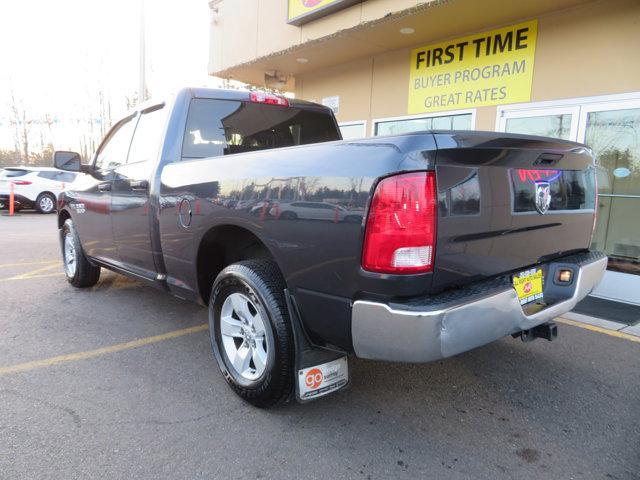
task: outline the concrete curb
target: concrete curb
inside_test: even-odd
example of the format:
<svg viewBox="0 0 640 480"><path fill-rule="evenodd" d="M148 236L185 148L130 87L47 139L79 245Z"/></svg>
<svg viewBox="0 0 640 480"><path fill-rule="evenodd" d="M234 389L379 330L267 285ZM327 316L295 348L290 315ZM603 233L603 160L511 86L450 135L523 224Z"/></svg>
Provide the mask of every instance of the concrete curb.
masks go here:
<svg viewBox="0 0 640 480"><path fill-rule="evenodd" d="M631 326L598 318L571 312L564 314L556 319L560 323L573 326L601 333L635 342L640 343L640 324Z"/></svg>

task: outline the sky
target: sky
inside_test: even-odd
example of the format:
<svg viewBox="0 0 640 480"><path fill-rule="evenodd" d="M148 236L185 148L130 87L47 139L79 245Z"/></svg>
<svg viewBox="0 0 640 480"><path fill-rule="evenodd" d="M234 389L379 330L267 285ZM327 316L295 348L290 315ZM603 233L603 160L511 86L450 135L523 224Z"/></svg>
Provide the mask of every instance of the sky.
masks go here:
<svg viewBox="0 0 640 480"><path fill-rule="evenodd" d="M47 114L57 121L52 131L45 131L44 136L51 136L56 150L74 147L79 133L78 120L92 116L97 109L99 92L110 100L112 117L114 122L127 111L126 97L135 98L139 82L140 0L13 0L1 2L0 11L0 148L13 148L14 128L9 123L12 94L31 120L40 120ZM206 0L144 0L147 88L153 97L186 85L218 86L220 81L207 75L209 35L209 8ZM36 149L42 128L36 127L32 132L31 142Z"/></svg>

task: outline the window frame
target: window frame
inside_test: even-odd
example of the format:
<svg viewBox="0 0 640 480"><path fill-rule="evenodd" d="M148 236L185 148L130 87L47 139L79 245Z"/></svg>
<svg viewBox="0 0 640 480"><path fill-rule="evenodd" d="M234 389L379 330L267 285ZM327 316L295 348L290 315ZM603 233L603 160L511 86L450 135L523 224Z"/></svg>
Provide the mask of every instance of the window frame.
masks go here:
<svg viewBox="0 0 640 480"><path fill-rule="evenodd" d="M376 137L376 130L379 123L410 120L417 120L430 118L445 117L471 114L471 130L476 130L476 108L466 109L442 111L419 114L402 116L388 117L375 118L372 120L370 136L372 137Z"/></svg>
<svg viewBox="0 0 640 480"><path fill-rule="evenodd" d="M502 114L499 118L496 130L500 132L506 132L507 121L510 119L530 118L571 114L571 126L569 130L569 138L565 139L573 142L577 138L580 113L580 105L573 106L543 107L535 107L527 109L502 110Z"/></svg>
<svg viewBox="0 0 640 480"><path fill-rule="evenodd" d="M140 163L145 162L145 160L141 160L134 162L130 162L130 158L131 148L140 124L140 122L144 115L147 115L163 109L166 106L165 101L157 104L152 105L141 110L134 115L137 117L136 122L131 139L127 152L126 161L123 165L132 165ZM164 124L162 128L163 133L162 140L166 134L166 130L168 119L168 117L165 113ZM161 145L159 145L159 150L158 155L162 154L161 153ZM161 140L161 144L163 143Z"/></svg>
<svg viewBox="0 0 640 480"><path fill-rule="evenodd" d="M363 131L363 136L360 138L367 138L368 136L368 122L365 120L357 120L355 121L351 121L339 122L338 124L338 128L340 129L344 126L347 127L351 126L362 125ZM342 133L341 130L340 131L342 137Z"/></svg>
<svg viewBox="0 0 640 480"><path fill-rule="evenodd" d="M123 165L126 165L128 161L129 150L137 127L137 119L139 116L139 112L137 111L126 116L113 125L97 149L93 157L92 166L94 171L99 172L110 172ZM125 158L125 162L113 168L107 169L96 169L97 159L99 155L118 130L129 121L135 121L127 149L127 153Z"/></svg>
<svg viewBox="0 0 640 480"><path fill-rule="evenodd" d="M506 115L512 115L517 118L536 116L537 112L547 111L556 112L573 108L579 110L579 114L576 118L575 134L569 140L583 143L585 139L587 114L594 111L617 110L640 108L640 91L626 93L580 97L545 101L517 103L498 106L496 111L495 132L503 132L505 123L501 119ZM574 125L572 125L572 133L574 130Z"/></svg>

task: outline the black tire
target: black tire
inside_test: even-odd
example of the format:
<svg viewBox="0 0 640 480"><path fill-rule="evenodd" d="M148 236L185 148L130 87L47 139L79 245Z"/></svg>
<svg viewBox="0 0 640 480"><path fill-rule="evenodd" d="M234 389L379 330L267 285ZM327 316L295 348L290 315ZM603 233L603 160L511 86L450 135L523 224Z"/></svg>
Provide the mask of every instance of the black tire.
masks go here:
<svg viewBox="0 0 640 480"><path fill-rule="evenodd" d="M214 355L226 381L238 396L254 406L261 408L269 408L285 402L292 394L294 383L294 374L295 348L289 315L284 294L285 283L280 271L275 263L269 260L248 260L233 264L223 269L214 282L209 304L209 320L211 343ZM248 380L240 375L233 366L223 346L221 333L221 311L225 300L233 293L240 293L248 298L257 308L265 325L267 348L267 360L264 373L254 380Z"/></svg>
<svg viewBox="0 0 640 480"><path fill-rule="evenodd" d="M39 213L46 214L54 213L56 210L56 200L55 196L50 193L42 193L37 197L35 205L36 209ZM49 209L48 202L46 207L44 207L40 204L45 200L51 200L51 206Z"/></svg>
<svg viewBox="0 0 640 480"><path fill-rule="evenodd" d="M77 288L86 288L94 286L99 280L101 270L99 266L95 266L90 263L85 254L72 219L67 219L64 223L61 234L61 245L63 257L63 262L65 266L65 276L70 284ZM75 261L76 265L72 276L67 267L67 260L65 256L65 239L68 234L73 239L75 251Z"/></svg>

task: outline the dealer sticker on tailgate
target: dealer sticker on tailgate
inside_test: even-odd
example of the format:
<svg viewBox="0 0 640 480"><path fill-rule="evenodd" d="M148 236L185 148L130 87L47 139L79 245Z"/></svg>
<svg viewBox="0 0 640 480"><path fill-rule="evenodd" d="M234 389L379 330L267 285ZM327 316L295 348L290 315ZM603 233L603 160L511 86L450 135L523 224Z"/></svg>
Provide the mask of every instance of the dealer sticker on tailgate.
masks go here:
<svg viewBox="0 0 640 480"><path fill-rule="evenodd" d="M300 369L298 373L298 379L299 395L301 400L308 400L329 394L347 385L349 380L348 369L348 361L346 355L336 360L326 363L308 368Z"/></svg>
<svg viewBox="0 0 640 480"><path fill-rule="evenodd" d="M544 276L541 268L537 268L524 271L518 274L513 276L513 284L520 302L523 305L542 298L543 296L543 280Z"/></svg>

